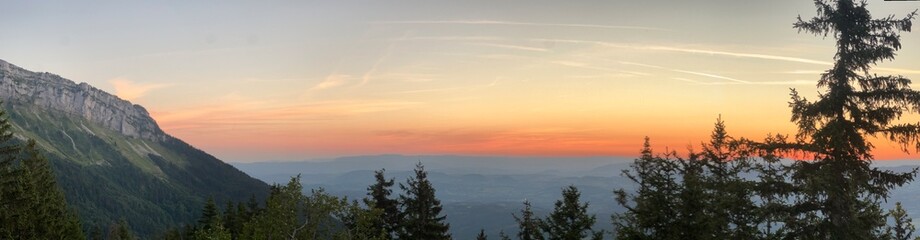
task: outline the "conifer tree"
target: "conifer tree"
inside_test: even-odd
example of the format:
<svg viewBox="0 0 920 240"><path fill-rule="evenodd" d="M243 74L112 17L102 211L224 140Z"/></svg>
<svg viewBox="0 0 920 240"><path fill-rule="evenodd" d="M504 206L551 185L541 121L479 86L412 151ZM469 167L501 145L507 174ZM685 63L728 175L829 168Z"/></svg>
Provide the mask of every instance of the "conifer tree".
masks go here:
<svg viewBox="0 0 920 240"><path fill-rule="evenodd" d="M512 215L518 225L519 231L517 235L520 240L540 240L544 239L543 233L540 228L541 226L540 219L533 214L531 202L524 200L524 207L521 211L521 216Z"/></svg>
<svg viewBox="0 0 920 240"><path fill-rule="evenodd" d="M361 204L357 201L352 201L352 203L344 206L344 208L334 214L344 223L346 229L338 233L338 238L347 239L378 240L384 240L393 238L384 229L380 228L379 224L382 220L383 210L374 208L362 208ZM367 205L372 206L372 204Z"/></svg>
<svg viewBox="0 0 920 240"><path fill-rule="evenodd" d="M23 213L22 208L25 204L22 192L22 187L19 181L21 173L15 165L16 160L19 156L20 152L20 145L14 138L12 131L12 126L9 121L5 111L0 111L0 238L12 239L19 235L19 229L25 224L21 222Z"/></svg>
<svg viewBox="0 0 920 240"><path fill-rule="evenodd" d="M851 239L877 239L885 223L885 217L879 206L881 200L886 199L891 189L911 181L917 171L900 174L871 167L873 145L866 138L880 134L900 145L905 152L910 147L920 150L920 123L898 123L901 117L907 114L920 112L920 93L910 88L910 80L902 76L880 76L869 72L870 68L881 61L894 59L896 50L901 48L899 32L909 31L916 11L901 19L890 16L874 20L866 7L866 1L840 0L816 0L817 16L807 20L800 18L793 26L801 31L835 38L837 50L832 68L821 75L817 85L822 90L816 101L809 101L792 89L792 119L798 126L797 142L789 150L806 151L813 156L813 161L797 161L794 166L796 170L791 177L800 195L795 201L793 221L785 223L794 238Z"/></svg>
<svg viewBox="0 0 920 240"><path fill-rule="evenodd" d="M123 219L119 221L110 225L108 230L108 234L106 239L111 240L132 240L137 239L134 234L130 229L128 224L126 220Z"/></svg>
<svg viewBox="0 0 920 240"><path fill-rule="evenodd" d="M562 190L563 199L556 201L554 210L545 220L541 221L541 228L549 240L573 240L584 239L590 236L594 239L602 239L603 231L597 232L593 231L592 228L596 220L596 216L587 214L588 203L581 204L580 199L580 193L575 186L568 186Z"/></svg>
<svg viewBox="0 0 920 240"><path fill-rule="evenodd" d="M477 235L476 240L486 240L488 239L486 233L485 235L484 229L481 229L480 233Z"/></svg>
<svg viewBox="0 0 920 240"><path fill-rule="evenodd" d="M888 228L886 234L888 238L895 240L910 240L913 233L916 230L911 218L907 216L907 212L902 208L901 202L896 202L895 208L889 211L889 214L893 220L894 226Z"/></svg>
<svg viewBox="0 0 920 240"><path fill-rule="evenodd" d="M613 220L618 239L681 239L683 232L676 228L681 220L678 213L680 198L678 197L683 188L676 179L680 174L678 160L670 157L676 154L670 153L660 156L654 156L649 138L646 136L640 156L631 166L632 170L624 170L622 174L638 185L635 194L629 194L623 189L614 190L616 203L626 208L626 212L614 214Z"/></svg>
<svg viewBox="0 0 920 240"><path fill-rule="evenodd" d="M402 213L401 230L399 234L400 239L423 239L432 240L451 239L449 232L449 224L445 222L446 216L441 215L442 206L440 202L435 196L435 190L429 181L423 165L419 162L414 170L415 176L408 179L405 185L400 183L401 188L405 193L405 195L400 195L400 201L403 210Z"/></svg>
<svg viewBox="0 0 920 240"><path fill-rule="evenodd" d="M192 235L192 239L199 240L229 240L233 237L225 226L225 222L220 215L213 197L210 197L203 208L201 216L198 221L198 226Z"/></svg>
<svg viewBox="0 0 920 240"><path fill-rule="evenodd" d="M216 227L214 224L217 223L221 223L219 213L215 202L213 197L209 197L206 203L203 208L201 215L198 221L198 228L207 230Z"/></svg>
<svg viewBox="0 0 920 240"><path fill-rule="evenodd" d="M231 235L232 239L238 239L240 231L242 228L242 218L240 214L238 206L231 201L227 201L223 214L223 226Z"/></svg>
<svg viewBox="0 0 920 240"><path fill-rule="evenodd" d="M388 180L384 175L386 169L382 169L374 172L375 183L367 188L369 197L364 200L365 204L371 208L380 209L382 212L379 223L375 224L376 227L385 231L390 238L395 237L400 225L400 219L399 204L398 200L390 197L392 193L392 186L395 184L392 178Z"/></svg>
<svg viewBox="0 0 920 240"><path fill-rule="evenodd" d="M706 205L704 214L706 219L704 223L710 227L711 234L709 236L719 239L755 239L760 233L758 224L762 221L756 211L758 207L753 199L756 182L748 179L743 176L757 172L752 163L751 155L755 150L746 144L751 141L744 139L735 139L728 134L726 127L720 116L716 121L709 143L702 143L703 151L695 157L704 164L702 184L704 201Z"/></svg>
<svg viewBox="0 0 920 240"><path fill-rule="evenodd" d="M68 206L63 192L57 184L49 162L39 151L34 140L29 140L24 149L24 156L20 163L21 173L19 182L23 187L23 198L26 205L18 206L26 212L20 216L24 229L18 230L21 238L66 239L85 239L78 217Z"/></svg>
<svg viewBox="0 0 920 240"><path fill-rule="evenodd" d="M101 227L97 226L95 226L91 228L89 239L92 240L104 240L103 232L102 231Z"/></svg>
<svg viewBox="0 0 920 240"><path fill-rule="evenodd" d="M251 219L251 218L262 210L256 197L253 193L249 199L246 206L247 212L246 217L247 219Z"/></svg>
<svg viewBox="0 0 920 240"><path fill-rule="evenodd" d="M41 154L35 141L29 140L24 149L13 136L12 126L6 116L6 112L0 109L0 238L5 239L86 239L77 215L69 208L64 195L57 183L49 161Z"/></svg>

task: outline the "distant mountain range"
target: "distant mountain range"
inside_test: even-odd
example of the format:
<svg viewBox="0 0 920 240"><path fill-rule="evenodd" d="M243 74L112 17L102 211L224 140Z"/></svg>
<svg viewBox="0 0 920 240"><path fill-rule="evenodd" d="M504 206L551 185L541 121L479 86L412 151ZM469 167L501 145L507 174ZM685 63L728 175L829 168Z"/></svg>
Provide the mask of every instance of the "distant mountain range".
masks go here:
<svg viewBox="0 0 920 240"><path fill-rule="evenodd" d="M374 182L373 171L385 168L387 177L395 178L397 183L405 183L416 163L421 161L429 173L428 177L436 189L436 196L442 201L453 236L457 239L474 239L482 228L491 236L497 236L500 230L512 235L518 231L511 213L518 214L524 200L532 202L536 213L544 215L552 211L553 203L560 198L562 187L575 184L582 192L582 200L590 202L590 211L597 215L597 229L613 229L609 218L613 212L623 210L614 203L612 190L620 188L630 188L629 181L619 174L633 161L629 158L617 157L485 157L446 155L428 156L378 155L368 156L345 157L326 161L239 163L232 163L237 167L255 177L271 183L285 183L294 175L300 174L305 190L323 188L335 195L346 196L350 199L360 199L366 196L368 186ZM393 191L397 196L401 192L397 185Z"/></svg>
<svg viewBox="0 0 920 240"><path fill-rule="evenodd" d="M435 156L380 155L347 157L322 161L239 163L232 163L240 169L267 182L285 183L293 176L301 173L305 191L321 187L334 194L358 200L366 196L366 187L374 182L373 170L386 169L388 177L395 178L398 183L403 183L412 174L411 170L417 162L422 162L429 172L429 178L436 190L436 196L442 201L453 236L459 239L473 239L483 227L490 236L496 236L500 230L512 235L518 231L512 214L518 214L524 200L532 201L536 214L542 217L552 211L553 203L561 197L561 188L573 184L582 192L582 200L590 202L589 211L597 216L596 229L612 229L610 214L624 210L614 202L613 190L623 188L628 190L634 188L631 182L620 174L628 168L634 159L622 157L515 157ZM889 201L882 206L890 209L899 200L914 219L920 219L920 204L914 200L920 198L920 183L916 182L894 190ZM877 161L876 165L882 168L904 172L920 165L919 161ZM397 183L394 194L400 193Z"/></svg>
<svg viewBox="0 0 920 240"><path fill-rule="evenodd" d="M268 185L251 177L214 157L162 131L145 109L84 83L78 84L54 74L30 72L0 59L0 99L14 126L15 136L20 139L35 139L51 161L59 183L63 188L69 203L75 208L87 227L105 227L124 218L140 236L150 236L171 227L193 222L198 216L205 200L212 196L218 201L243 201L254 195L262 199L268 192Z"/></svg>

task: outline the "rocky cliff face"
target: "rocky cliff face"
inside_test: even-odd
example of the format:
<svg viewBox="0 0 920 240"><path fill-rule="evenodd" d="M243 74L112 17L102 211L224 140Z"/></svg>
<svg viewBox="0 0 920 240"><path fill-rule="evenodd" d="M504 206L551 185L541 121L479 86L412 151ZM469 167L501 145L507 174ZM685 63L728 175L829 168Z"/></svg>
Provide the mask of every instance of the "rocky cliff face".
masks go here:
<svg viewBox="0 0 920 240"><path fill-rule="evenodd" d="M0 59L0 99L10 104L25 104L72 114L83 118L127 136L154 141L162 141L166 140L166 135L158 126L143 107L136 105L84 83L77 84L72 81L50 73L38 73L29 71L4 61Z"/></svg>

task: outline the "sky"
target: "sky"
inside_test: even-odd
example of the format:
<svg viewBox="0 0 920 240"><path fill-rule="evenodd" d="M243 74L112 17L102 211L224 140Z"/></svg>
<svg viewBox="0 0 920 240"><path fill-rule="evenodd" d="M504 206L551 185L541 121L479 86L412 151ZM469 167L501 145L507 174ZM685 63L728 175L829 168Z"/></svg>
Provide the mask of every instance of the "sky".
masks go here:
<svg viewBox="0 0 920 240"><path fill-rule="evenodd" d="M92 3L69 1L23 1L3 3L0 14L0 59L34 71L52 72L77 82L85 82L147 108L164 131L229 162L309 160L368 154L440 154L522 156L637 156L644 137L650 137L654 148L684 150L706 140L720 115L731 135L758 140L771 133L795 134L788 105L791 87L813 100L819 90L814 86L821 72L828 69L834 54L833 39L799 32L791 27L797 16L808 18L816 14L812 0L753 1L721 0L685 1L340 1L103 1ZM920 82L920 32L902 34L903 47L895 61L882 63L874 69L878 74L900 74ZM874 16L903 15L920 7L920 2L869 0L869 7ZM879 159L911 159L918 155L901 153L896 145L878 139L875 154Z"/></svg>

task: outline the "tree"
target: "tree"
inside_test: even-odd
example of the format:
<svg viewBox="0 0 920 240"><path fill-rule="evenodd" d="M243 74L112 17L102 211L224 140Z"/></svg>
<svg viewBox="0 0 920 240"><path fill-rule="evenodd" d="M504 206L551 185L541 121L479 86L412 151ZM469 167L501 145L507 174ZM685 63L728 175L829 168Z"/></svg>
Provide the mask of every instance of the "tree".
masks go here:
<svg viewBox="0 0 920 240"><path fill-rule="evenodd" d="M477 235L476 240L487 240L488 238L484 231L484 229L481 229L480 233Z"/></svg>
<svg viewBox="0 0 920 240"><path fill-rule="evenodd" d="M12 127L5 111L0 111L0 238L13 239L18 238L19 230L25 223L21 223L21 214L23 213L21 208L25 203L22 192L22 186L18 183L21 174L15 164L20 152L20 145L13 136Z"/></svg>
<svg viewBox="0 0 920 240"><path fill-rule="evenodd" d="M901 76L880 76L868 73L871 67L881 61L894 59L895 53L901 46L899 32L910 31L911 21L916 15L916 11L903 18L897 19L892 16L874 20L867 9L865 1L841 0L830 1L816 0L817 16L805 21L800 17L794 25L797 30L835 38L837 50L832 68L822 74L817 85L822 91L816 101L809 101L792 89L792 120L798 125L797 142L786 148L791 151L804 151L813 156L813 161L797 161L794 165L795 171L791 178L798 194L793 207L796 211L786 225L794 238L865 239L876 239L885 224L885 217L879 206L880 201L887 198L889 191L912 180L917 170L900 174L871 167L873 146L867 141L867 137L881 134L901 146L905 152L911 144L916 149L920 149L920 124L896 122L905 114L920 112L920 93L910 88L910 80Z"/></svg>
<svg viewBox="0 0 920 240"><path fill-rule="evenodd" d="M415 177L410 177L405 184L400 184L400 187L406 194L399 197L403 209L402 214L401 230L399 234L400 239L425 239L430 240L451 239L449 232L449 224L445 222L446 216L441 215L442 206L440 202L435 196L435 190L427 178L427 173L420 161L416 166L415 171Z"/></svg>
<svg viewBox="0 0 920 240"><path fill-rule="evenodd" d="M225 222L220 215L213 197L210 196L203 208L201 216L198 221L198 225L192 235L192 239L199 240L231 240L232 235L225 226Z"/></svg>
<svg viewBox="0 0 920 240"><path fill-rule="evenodd" d="M524 203L524 207L521 211L521 217L512 214L519 227L518 238L522 240L540 240L544 239L540 227L541 223L539 218L535 216L532 210L532 206L530 202L525 200Z"/></svg>
<svg viewBox="0 0 920 240"><path fill-rule="evenodd" d="M375 208L363 209L357 200L344 206L344 209L334 214L345 224L346 229L338 234L340 238L345 239L380 240L390 239L393 237L383 229L379 225L382 220L383 210ZM368 206L373 206L373 204L368 204Z"/></svg>
<svg viewBox="0 0 920 240"><path fill-rule="evenodd" d="M707 237L712 237L718 239L753 239L760 236L759 225L763 217L756 212L758 207L754 200L756 182L745 177L758 172L750 156L757 150L752 148L747 139L736 139L729 135L724 122L720 117L716 119L709 143L702 143L702 152L690 157L703 164L701 171L701 187L703 191L703 202L706 206L700 208L708 210L703 213L705 225L709 226Z"/></svg>
<svg viewBox="0 0 920 240"><path fill-rule="evenodd" d="M568 186L562 190L563 199L556 201L554 210L545 220L541 221L541 228L550 240L573 240L584 239L590 235L595 239L602 239L603 231L597 232L593 231L592 228L596 220L596 216L587 214L588 203L581 204L580 199L580 193L575 186Z"/></svg>
<svg viewBox="0 0 920 240"><path fill-rule="evenodd" d="M680 166L677 160L670 157L677 154L671 153L660 156L654 156L649 139L646 136L641 152L641 156L631 164L631 170L624 170L622 174L638 185L635 194L629 194L623 189L614 190L615 198L618 204L626 208L626 212L613 214L613 220L618 239L681 239L683 232L676 228L681 220L678 214L679 195L683 188L676 178L679 176Z"/></svg>
<svg viewBox="0 0 920 240"><path fill-rule="evenodd" d="M58 185L50 163L41 153L35 140L28 140L24 147L13 137L12 126L6 116L6 112L0 109L0 238L7 239L86 239L77 216L69 207L62 191Z"/></svg>
<svg viewBox="0 0 920 240"><path fill-rule="evenodd" d="M197 240L231 240L232 238L231 233L221 225L216 225L215 227L207 229L200 229L194 232L192 239Z"/></svg>
<svg viewBox="0 0 920 240"><path fill-rule="evenodd" d="M222 225L222 221L220 220L221 216L220 216L215 202L213 197L209 197L206 203L203 208L201 215L198 221L198 228L207 230L216 227L216 225Z"/></svg>
<svg viewBox="0 0 920 240"><path fill-rule="evenodd" d="M295 229L303 225L301 221L303 215L305 198L302 194L302 185L300 182L300 174L293 178L285 185L276 184L271 187L271 192L265 203L265 209L259 211L252 217L252 221L246 224L241 238L252 239L291 239L297 237Z"/></svg>
<svg viewBox="0 0 920 240"><path fill-rule="evenodd" d="M111 240L132 240L137 239L134 234L130 229L127 221L123 219L119 221L110 225L108 230L108 234L106 239Z"/></svg>
<svg viewBox="0 0 920 240"><path fill-rule="evenodd" d="M29 140L24 149L24 154L20 164L21 177L20 182L25 205L20 206L19 210L24 210L25 214L20 215L25 228L19 230L20 237L27 238L60 239L81 239L85 238L79 219L75 213L69 208L62 190L57 184L49 162L39 151L34 140Z"/></svg>
<svg viewBox="0 0 920 240"><path fill-rule="evenodd" d="M913 233L916 230L914 225L912 223L912 219L908 216L906 211L902 207L901 203L897 202L894 209L890 210L889 214L892 218L894 222L894 227L888 227L886 234L888 238L895 240L910 240Z"/></svg>
<svg viewBox="0 0 920 240"><path fill-rule="evenodd" d="M399 203L397 199L389 198L392 193L391 187L395 184L392 178L387 180L384 175L385 169L382 169L374 172L375 183L367 188L369 198L365 198L364 203L368 206L375 209L379 209L383 212L380 218L380 222L375 224L375 226L387 232L388 239L395 237L400 225L400 220Z"/></svg>
<svg viewBox="0 0 920 240"><path fill-rule="evenodd" d="M618 238L623 239L754 239L763 235L759 231L763 216L759 214L754 198L756 193L756 182L746 179L743 175L757 172L749 156L756 151L746 139L734 139L727 132L721 117L716 122L709 143L703 143L701 152L691 151L685 159L672 152L662 155L654 156L648 139L646 138L640 157L631 165L632 169L624 171L624 175L637 184L638 188L635 194L627 194L623 189L615 191L617 202L626 208L626 212L613 215L613 219Z"/></svg>
<svg viewBox="0 0 920 240"><path fill-rule="evenodd" d="M227 230L231 235L232 239L238 239L242 228L243 220L242 216L240 214L240 209L245 213L245 209L244 207L241 209L242 205L235 204L231 201L227 201L224 209L223 216L223 228Z"/></svg>
<svg viewBox="0 0 920 240"><path fill-rule="evenodd" d="M325 190L323 188L311 190L311 195L304 200L304 222L291 233L292 238L295 237L299 238L306 237L306 239L328 239L335 235L337 228L335 219L333 219L333 215L341 211L347 205L347 201L342 200L325 192Z"/></svg>

